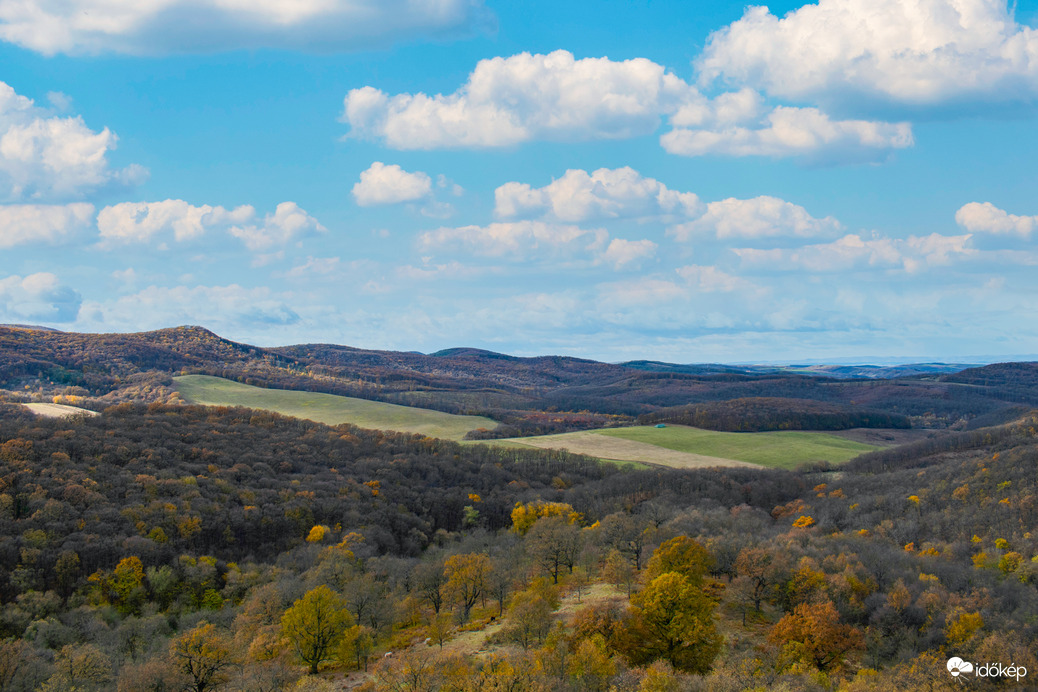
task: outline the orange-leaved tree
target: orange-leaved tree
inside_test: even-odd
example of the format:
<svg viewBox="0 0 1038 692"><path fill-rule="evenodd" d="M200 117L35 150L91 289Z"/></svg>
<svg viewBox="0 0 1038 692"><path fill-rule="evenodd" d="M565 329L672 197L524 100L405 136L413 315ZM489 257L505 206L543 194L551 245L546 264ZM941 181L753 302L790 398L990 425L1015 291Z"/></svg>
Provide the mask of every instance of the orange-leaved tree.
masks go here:
<svg viewBox="0 0 1038 692"><path fill-rule="evenodd" d="M802 603L778 622L769 632L768 639L781 648L783 657L788 665L798 662L811 664L823 672L841 668L846 654L863 647L864 642L861 632L853 627L840 622L839 614L830 599L815 603Z"/></svg>

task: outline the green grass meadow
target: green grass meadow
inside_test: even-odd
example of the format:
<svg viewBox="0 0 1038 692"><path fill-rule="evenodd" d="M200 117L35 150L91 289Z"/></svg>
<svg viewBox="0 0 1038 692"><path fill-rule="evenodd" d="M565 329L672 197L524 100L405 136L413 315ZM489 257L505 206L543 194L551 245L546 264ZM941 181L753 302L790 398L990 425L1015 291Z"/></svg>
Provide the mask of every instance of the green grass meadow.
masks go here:
<svg viewBox="0 0 1038 692"><path fill-rule="evenodd" d="M835 463L841 463L878 447L849 440L822 432L784 431L753 433L736 433L712 431L683 426L668 425L665 429L646 426L615 428L595 431L599 434L625 439L672 450L738 460L774 468L792 469L804 463L823 460Z"/></svg>
<svg viewBox="0 0 1038 692"><path fill-rule="evenodd" d="M188 375L174 378L176 387L182 397L190 403L217 406L239 406L270 411L331 425L346 423L365 428L406 432L453 440L461 440L467 432L481 427L491 429L498 423L486 417L456 415L428 409L424 409L329 394L261 388L211 376Z"/></svg>

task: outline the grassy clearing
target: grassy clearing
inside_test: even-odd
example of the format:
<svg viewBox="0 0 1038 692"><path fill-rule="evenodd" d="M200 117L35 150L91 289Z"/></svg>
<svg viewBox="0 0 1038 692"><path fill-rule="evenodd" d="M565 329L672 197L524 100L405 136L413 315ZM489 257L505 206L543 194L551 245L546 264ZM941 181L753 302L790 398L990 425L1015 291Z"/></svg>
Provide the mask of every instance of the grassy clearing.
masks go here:
<svg viewBox="0 0 1038 692"><path fill-rule="evenodd" d="M485 417L454 415L443 412L321 393L259 388L216 377L197 375L174 377L179 394L189 403L218 406L237 406L274 411L278 413L332 425L347 423L365 428L415 433L452 440L461 440L466 433L477 428L494 428L498 423Z"/></svg>
<svg viewBox="0 0 1038 692"><path fill-rule="evenodd" d="M596 457L605 461L644 469L646 463L675 468L700 468L724 466L750 466L755 465L743 461L681 450L674 450L642 442L604 435L602 429L533 437L509 438L500 442L544 449L564 449L571 452Z"/></svg>
<svg viewBox="0 0 1038 692"><path fill-rule="evenodd" d="M67 405L48 403L28 403L23 405L37 415L49 418L65 418L79 415L92 416L99 415L94 411L78 407Z"/></svg>
<svg viewBox="0 0 1038 692"><path fill-rule="evenodd" d="M803 463L825 460L834 463L841 463L878 447L820 432L794 431L783 431L756 433L735 433L711 431L682 426L670 425L665 428L645 426L599 430L596 434L645 444L676 451L732 459L774 468L792 469Z"/></svg>

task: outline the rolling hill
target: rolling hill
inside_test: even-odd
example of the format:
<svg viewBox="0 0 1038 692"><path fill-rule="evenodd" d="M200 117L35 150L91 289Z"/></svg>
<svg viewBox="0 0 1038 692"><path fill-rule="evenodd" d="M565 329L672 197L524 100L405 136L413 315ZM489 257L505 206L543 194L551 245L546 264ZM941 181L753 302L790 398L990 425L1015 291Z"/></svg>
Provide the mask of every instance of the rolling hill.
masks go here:
<svg viewBox="0 0 1038 692"><path fill-rule="evenodd" d="M455 415L432 410L320 393L260 388L220 378L200 375L174 377L176 389L188 403L217 406L239 406L272 411L286 415L331 425L346 423L364 428L412 433L452 440L461 440L469 431L496 426L496 422L484 417Z"/></svg>
<svg viewBox="0 0 1038 692"><path fill-rule="evenodd" d="M181 327L134 334L80 334L0 326L0 388L17 397L29 392L45 400L71 389L93 409L124 401L172 402L175 375L210 375L260 387L330 394L467 415L481 415L502 424L486 436L502 438L566 432L635 423L636 417L672 408L737 400L772 401L777 408L759 417L772 423L798 406L808 412L822 412L832 420L869 421L868 426L889 427L873 413L904 419L903 426L943 428L1019 406L1038 406L1038 363L997 364L944 375L931 368L906 377L849 379L731 366L673 366L644 362L613 364L559 356L523 358L468 348L447 349L436 354L378 351L320 343L264 349L224 339L200 327ZM807 427L779 422L779 427Z"/></svg>

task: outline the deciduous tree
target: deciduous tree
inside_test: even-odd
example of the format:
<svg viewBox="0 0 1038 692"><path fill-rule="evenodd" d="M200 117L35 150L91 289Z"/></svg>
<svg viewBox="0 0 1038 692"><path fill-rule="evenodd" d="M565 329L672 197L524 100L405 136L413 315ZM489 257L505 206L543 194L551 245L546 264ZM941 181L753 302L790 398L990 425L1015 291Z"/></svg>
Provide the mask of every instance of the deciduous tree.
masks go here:
<svg viewBox="0 0 1038 692"><path fill-rule="evenodd" d="M693 584L700 585L704 577L714 564L714 559L703 545L687 536L682 535L664 542L655 550L647 565L647 576L651 580L667 572L677 572L683 575Z"/></svg>
<svg viewBox="0 0 1038 692"><path fill-rule="evenodd" d="M563 516L550 516L538 519L526 534L526 546L529 553L540 568L551 576L553 583L557 584L561 570L564 566L572 572L583 545L581 530Z"/></svg>
<svg viewBox="0 0 1038 692"><path fill-rule="evenodd" d="M445 561L444 574L446 578L445 590L452 602L462 608L462 622L467 621L474 605L485 593L491 568L491 564L487 555L482 553L472 553L451 556Z"/></svg>
<svg viewBox="0 0 1038 692"><path fill-rule="evenodd" d="M623 634L625 655L635 664L643 665L659 659L666 659L677 669L702 675L709 670L721 647L721 638L716 631L713 619L714 602L687 578L675 572L668 572L652 580L643 591L633 597L631 616Z"/></svg>
<svg viewBox="0 0 1038 692"><path fill-rule="evenodd" d="M215 689L225 684L229 680L232 667L236 664L229 643L213 624L202 622L196 627L173 640L170 646L170 656L176 668L189 677L192 692L204 692Z"/></svg>
<svg viewBox="0 0 1038 692"><path fill-rule="evenodd" d="M818 603L804 603L797 606L792 613L786 615L769 632L768 639L782 648L783 658L788 662L801 661L813 665L823 672L838 669L843 665L845 655L852 650L863 648L862 632L849 625L841 623L835 607L831 601L826 600Z"/></svg>
<svg viewBox="0 0 1038 692"><path fill-rule="evenodd" d="M295 601L282 617L281 628L283 636L287 639L300 660L307 664L311 674L317 674L320 663L330 658L345 629L354 623L343 599L326 586L320 586L307 592L302 598Z"/></svg>

